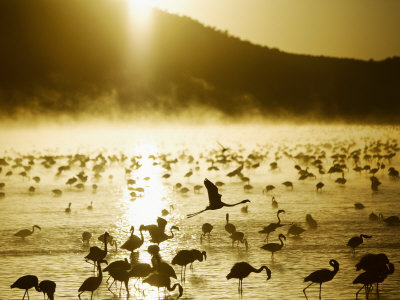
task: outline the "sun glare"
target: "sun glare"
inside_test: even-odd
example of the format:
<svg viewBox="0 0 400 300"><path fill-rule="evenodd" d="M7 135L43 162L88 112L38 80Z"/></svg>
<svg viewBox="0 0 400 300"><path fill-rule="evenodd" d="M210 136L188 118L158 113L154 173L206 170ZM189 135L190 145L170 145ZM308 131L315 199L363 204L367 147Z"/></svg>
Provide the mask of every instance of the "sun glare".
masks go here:
<svg viewBox="0 0 400 300"><path fill-rule="evenodd" d="M152 9L155 5L157 1L139 0L129 0L129 7L130 13L135 23L140 26L146 26L149 24L151 17L152 13Z"/></svg>

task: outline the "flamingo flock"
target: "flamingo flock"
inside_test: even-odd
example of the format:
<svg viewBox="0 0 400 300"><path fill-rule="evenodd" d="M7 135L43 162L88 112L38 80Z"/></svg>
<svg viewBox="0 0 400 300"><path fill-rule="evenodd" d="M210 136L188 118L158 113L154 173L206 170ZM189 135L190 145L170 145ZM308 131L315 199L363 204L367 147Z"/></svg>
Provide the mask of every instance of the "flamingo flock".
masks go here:
<svg viewBox="0 0 400 300"><path fill-rule="evenodd" d="M186 212L186 218L182 218L180 226L171 225L167 231L168 219L176 214L173 209L160 211L156 224L140 224L139 235L135 235L135 227L131 224L128 237L118 248L116 239L106 230L98 239L104 247L89 246L93 234L87 231L82 233L81 241L90 251L81 259L93 265L93 273L82 282L76 293L78 298L85 297L96 298L96 292L103 283L113 295L125 293L129 297L133 291L129 283L132 278L137 278L133 288L144 295L148 286L155 287L160 295L160 289L164 289L164 296L172 292L178 298L185 296L186 266L190 265L191 272L195 272L193 265L196 261L206 265L213 257L213 251L202 250L221 238L219 228L223 227L227 234L225 238L231 240L230 247L240 249L244 244L246 253L253 251L253 242L249 245L249 232L242 232L233 224L228 211L233 211L236 206L242 205L240 211L247 216L252 204L266 197L272 200L265 200L272 209L272 214L263 220L267 225L254 228L255 233L265 234L264 242L258 241L258 248L265 252L264 261L272 261L268 267L266 263L255 266L245 261L236 261L226 276L227 280L238 279L238 293L243 294L243 280L253 273L260 273L265 270L268 282L279 281L279 275L270 276L274 272L274 263L282 259L281 253L288 253L293 250L295 240L323 229L323 222L317 221L308 213L303 214L307 230L299 225L299 220L287 220L292 208L279 198L279 206L276 198L280 189L287 193L295 193L298 185L305 181L319 180L312 189L317 198L329 189L346 188L351 182L353 176L348 176L351 171L366 177L366 185L370 181L372 193L380 193L383 184L378 178L400 149L394 141L371 143L363 149L335 145L335 153L328 156L325 150L313 150L311 145L307 151L295 154L295 149L284 148L277 151L272 162L266 162L267 155L256 151L246 157L219 143L220 148L210 153L208 172L218 172L231 165L236 164L225 176L230 180L244 185L238 198L244 195L252 199L222 201L223 190L230 188L221 179L213 181L205 177L202 185L194 181L201 167L193 156L182 152L178 159L195 164L182 174L182 181L173 185L172 192L184 199L191 193L204 198L205 208ZM395 272L395 262L391 262L386 254L365 253L356 265L353 284L363 285L354 293L357 299L363 289L367 299L374 292L379 298L379 285ZM141 157L109 156L99 155L91 161L93 178L99 182L105 178L107 166L112 163L130 163L125 168L126 183L129 194L133 200L146 193L146 188L130 177L142 167ZM180 240L184 234L181 224L194 220L196 216L206 218L211 211L215 214L225 215L226 222L219 224L204 222L199 224L201 250L192 247L178 250L170 249L174 253L171 262L164 260L160 254L172 245L168 241ZM51 190L52 197L63 197L64 192L71 190L82 193L90 177L84 170L90 163L90 157L81 154L69 157L69 162L58 167L56 177L71 172L73 164L78 164L83 170L69 178L63 183L68 187ZM268 181L260 191L257 200L255 196L255 187L250 184L249 173L264 166L273 175L283 168L281 156L295 161L294 170L297 180L283 181L280 186ZM334 280L339 271L339 259L329 259L330 270L325 268L299 274L307 285L303 290L304 297L308 299L312 284L319 284L319 299L322 299L322 284ZM49 299L53 300L56 293L56 282L47 279L40 281L35 275L23 275L9 287L25 290L22 299L29 298L29 290L33 288ZM358 233L347 241L345 236L341 241L343 248L349 247L354 258L357 252L366 253L365 245L374 240L372 235ZM168 181L178 160L161 155L153 158L154 166L161 166L165 171L162 180ZM371 213L366 221L383 223L389 228L400 225L399 217L395 215L384 217L382 213ZM38 176L33 176L28 168L24 171L16 174L22 176L24 181L34 180L29 192L35 194L38 186L43 180ZM31 238L36 229L43 232L43 227L34 224L31 229L18 230L14 235L24 241ZM56 164L57 158L45 155L41 160L43 168L51 168ZM80 208L68 201L64 216L72 217L74 212ZM146 250L151 257L150 261L138 261L144 244L150 244ZM111 261L110 251L121 251L128 256L121 260ZM386 175L392 180L399 180L398 171L391 166ZM85 213L93 213L97 209L92 200ZM1 182L0 187L6 196L8 184ZM14 160L15 168L24 167L21 160ZM10 158L2 158L0 162L7 168ZM356 203L355 208L360 211L366 208L362 203ZM174 266L180 266L180 282L175 272ZM101 187L94 183L91 188L94 194ZM207 197L203 197L203 185L207 191ZM268 218L276 216L276 220L272 223ZM108 273L109 278L103 282L103 276ZM336 178L329 177L335 173L341 174ZM109 175L107 180L114 180L113 176ZM7 171L7 177L14 176ZM374 161L375 165L366 164ZM351 162L354 166L349 168Z"/></svg>

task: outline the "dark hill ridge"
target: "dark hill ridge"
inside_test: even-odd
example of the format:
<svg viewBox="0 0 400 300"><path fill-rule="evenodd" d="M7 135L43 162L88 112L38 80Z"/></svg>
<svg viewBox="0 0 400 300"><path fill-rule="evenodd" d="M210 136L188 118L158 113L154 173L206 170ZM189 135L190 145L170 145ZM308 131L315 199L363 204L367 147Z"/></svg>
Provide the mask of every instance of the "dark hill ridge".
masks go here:
<svg viewBox="0 0 400 300"><path fill-rule="evenodd" d="M63 113L72 114L95 111L101 114L107 114L111 110L127 113L134 111L160 109L166 112L178 112L192 106L203 106L212 108L231 116L257 111L266 116L284 113L300 116L315 112L319 118L363 119L367 116L378 122L400 122L400 59L396 57L377 62L290 54L266 47L258 46L231 36L185 17L181 17L154 9L151 27L145 41L132 28L126 7L123 2L105 0L69 1L45 0L31 0L21 1L5 0L0 3L0 44L5 46L0 49L0 109L3 114L11 115L23 109L41 113Z"/></svg>

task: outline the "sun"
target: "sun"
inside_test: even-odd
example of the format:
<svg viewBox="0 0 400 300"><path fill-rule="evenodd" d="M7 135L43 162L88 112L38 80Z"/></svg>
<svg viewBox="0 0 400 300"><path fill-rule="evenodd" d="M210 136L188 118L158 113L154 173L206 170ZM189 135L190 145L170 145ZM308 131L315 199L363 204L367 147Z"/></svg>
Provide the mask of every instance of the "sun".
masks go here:
<svg viewBox="0 0 400 300"><path fill-rule="evenodd" d="M153 7L157 5L157 1L153 0L128 0L129 7L129 11L132 17L132 18L135 22L136 23L141 26L145 26L149 24L151 19Z"/></svg>

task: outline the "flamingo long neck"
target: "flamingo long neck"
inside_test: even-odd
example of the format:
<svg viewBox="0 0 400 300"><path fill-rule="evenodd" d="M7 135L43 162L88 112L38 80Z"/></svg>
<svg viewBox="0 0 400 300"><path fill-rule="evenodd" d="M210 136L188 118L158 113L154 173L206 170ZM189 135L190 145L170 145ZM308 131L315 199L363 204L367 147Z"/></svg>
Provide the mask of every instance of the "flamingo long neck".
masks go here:
<svg viewBox="0 0 400 300"><path fill-rule="evenodd" d="M168 236L169 240L170 239L174 237L173 229L171 228L170 230L171 236Z"/></svg>
<svg viewBox="0 0 400 300"><path fill-rule="evenodd" d="M224 206L230 207L238 205L242 203L242 201L239 202L234 204L229 204L223 203L223 207Z"/></svg>
<svg viewBox="0 0 400 300"><path fill-rule="evenodd" d="M31 233L32 232L33 233L35 229L35 225L34 227L33 225Z"/></svg>
<svg viewBox="0 0 400 300"><path fill-rule="evenodd" d="M284 245L282 236L280 236L279 239L281 243L281 247L283 247L283 245Z"/></svg>
<svg viewBox="0 0 400 300"><path fill-rule="evenodd" d="M279 212L277 213L278 223L276 224L280 225L281 220L279 215L280 213Z"/></svg>
<svg viewBox="0 0 400 300"><path fill-rule="evenodd" d="M170 291L174 291L176 287L180 285L179 283L175 283L172 287L168 286L167 287L168 290Z"/></svg>
<svg viewBox="0 0 400 300"><path fill-rule="evenodd" d="M339 266L336 264L331 264L329 265L333 266L334 269L335 270L331 271L333 276L339 271Z"/></svg>
<svg viewBox="0 0 400 300"><path fill-rule="evenodd" d="M100 261L98 261L98 271L99 269L98 280L101 281L102 279L102 270Z"/></svg>
<svg viewBox="0 0 400 300"><path fill-rule="evenodd" d="M104 234L104 242L105 248L104 250L107 254L107 236L108 235Z"/></svg>
<svg viewBox="0 0 400 300"><path fill-rule="evenodd" d="M254 269L254 271L252 272L258 273L263 272L261 271L265 269L266 271L267 269L267 268L265 265L263 266L258 269Z"/></svg>
<svg viewBox="0 0 400 300"><path fill-rule="evenodd" d="M141 229L140 232L142 244L144 241L144 239L143 234Z"/></svg>

